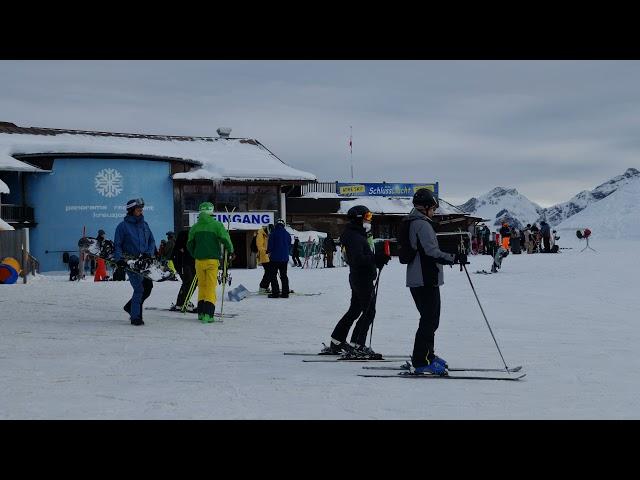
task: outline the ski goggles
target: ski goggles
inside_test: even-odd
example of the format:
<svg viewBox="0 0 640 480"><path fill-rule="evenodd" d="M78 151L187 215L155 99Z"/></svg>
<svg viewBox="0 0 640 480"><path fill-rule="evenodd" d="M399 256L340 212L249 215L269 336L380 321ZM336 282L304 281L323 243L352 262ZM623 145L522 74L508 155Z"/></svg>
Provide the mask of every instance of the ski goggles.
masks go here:
<svg viewBox="0 0 640 480"><path fill-rule="evenodd" d="M369 222L371 222L373 216L372 212L368 212L363 215L363 220Z"/></svg>
<svg viewBox="0 0 640 480"><path fill-rule="evenodd" d="M137 198L127 204L127 208L144 208L145 204L143 198Z"/></svg>

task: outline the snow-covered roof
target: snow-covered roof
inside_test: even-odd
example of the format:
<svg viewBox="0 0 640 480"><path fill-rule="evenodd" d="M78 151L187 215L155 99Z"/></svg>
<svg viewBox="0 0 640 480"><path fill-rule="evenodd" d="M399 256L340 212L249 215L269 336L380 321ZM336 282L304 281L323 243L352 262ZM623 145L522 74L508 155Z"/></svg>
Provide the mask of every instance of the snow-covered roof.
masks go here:
<svg viewBox="0 0 640 480"><path fill-rule="evenodd" d="M9 194L10 192L9 188L1 179L0 181L0 194L4 193L5 194Z"/></svg>
<svg viewBox="0 0 640 480"><path fill-rule="evenodd" d="M408 197L388 197L366 196L360 197L352 197L348 198L342 197L340 208L337 213L346 214L350 208L356 205L365 205L369 210L375 214L396 214L407 215L413 208L412 198ZM439 198L439 207L435 213L441 215L454 214L459 214L464 213L455 207Z"/></svg>
<svg viewBox="0 0 640 480"><path fill-rule="evenodd" d="M0 218L0 231L5 230L14 230L14 227L13 227L4 221Z"/></svg>
<svg viewBox="0 0 640 480"><path fill-rule="evenodd" d="M173 174L173 178L183 180L203 179L212 180L316 180L316 175L289 167L257 140L241 138L164 136L156 135L121 134L105 132L91 132L67 130L13 127L2 127L0 131L0 170L38 171L39 170L11 157L30 154L110 154L151 157L162 159L180 159L194 163L199 166L191 172Z"/></svg>

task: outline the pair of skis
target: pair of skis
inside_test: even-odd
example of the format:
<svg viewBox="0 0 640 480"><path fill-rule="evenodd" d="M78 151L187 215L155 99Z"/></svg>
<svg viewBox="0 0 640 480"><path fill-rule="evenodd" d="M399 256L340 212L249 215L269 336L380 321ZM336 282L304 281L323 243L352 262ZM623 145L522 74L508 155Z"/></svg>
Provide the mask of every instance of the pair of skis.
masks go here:
<svg viewBox="0 0 640 480"><path fill-rule="evenodd" d="M197 311L195 310L183 310L185 311L168 308L156 307L145 307L144 306L145 310L168 311L172 312L191 313L197 313ZM235 317L239 314L235 313L228 314L230 313L228 313L223 316L231 318ZM218 312L215 312L214 315L217 318L221 318L222 314Z"/></svg>
<svg viewBox="0 0 640 480"><path fill-rule="evenodd" d="M502 368L449 367L448 372L460 372L460 374L442 376L429 374L418 374L414 372L410 363L407 361L399 366L363 366L362 369L371 370L400 371L394 374L387 373L383 374L371 373L359 374L358 376L370 378L427 378L477 380L495 380L516 381L521 379L527 375L521 372L522 366L511 367L506 370ZM400 359L407 359L410 355L385 355L383 359L378 360L366 359L344 359L339 355L319 354L296 352L285 352L284 355L309 356L317 356L319 355L327 357L332 356L336 358L329 358L303 359L302 361L308 363L367 362L375 363L384 362L396 362ZM479 373L502 373L506 374L505 376L477 375L463 375L470 372Z"/></svg>
<svg viewBox="0 0 640 480"><path fill-rule="evenodd" d="M518 373L522 370L522 366L512 367L507 370L498 368L477 368L449 367L447 372L459 372L463 373L451 375L450 373L444 376L429 374L420 374L416 373L409 362L399 366L388 367L384 366L363 366L362 369L373 370L392 370L396 371L400 370L402 372L395 374L378 374L374 373L360 374L357 376L372 378L430 378L453 379L478 380L497 380L516 381L526 376L525 373ZM491 376L465 375L464 373L475 372L484 373L491 372L508 374L504 376ZM512 373L517 373L519 375L511 376Z"/></svg>
<svg viewBox="0 0 640 480"><path fill-rule="evenodd" d="M225 288L227 284L231 285L231 278L228 274L228 255L226 251L223 254L223 268L222 275L220 279L220 283L222 284L221 305L220 312L220 318L223 318L223 314L225 293ZM228 234L230 229L230 225L231 215L228 215L226 229ZM226 207L225 210L228 213L233 213L236 208L235 207L229 212Z"/></svg>

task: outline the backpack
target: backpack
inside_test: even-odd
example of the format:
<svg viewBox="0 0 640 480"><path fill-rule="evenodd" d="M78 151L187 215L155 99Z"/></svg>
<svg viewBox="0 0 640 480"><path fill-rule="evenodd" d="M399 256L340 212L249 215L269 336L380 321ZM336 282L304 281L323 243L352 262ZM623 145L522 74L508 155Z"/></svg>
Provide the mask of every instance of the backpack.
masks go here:
<svg viewBox="0 0 640 480"><path fill-rule="evenodd" d="M258 252L257 242L256 240L257 236L254 236L251 242L250 246L251 252L256 253Z"/></svg>
<svg viewBox="0 0 640 480"><path fill-rule="evenodd" d="M410 242L409 237L409 233L410 229L411 221L403 220L400 225L398 237L398 247L397 251L400 264L407 264L411 263L417 254L417 250L413 249Z"/></svg>

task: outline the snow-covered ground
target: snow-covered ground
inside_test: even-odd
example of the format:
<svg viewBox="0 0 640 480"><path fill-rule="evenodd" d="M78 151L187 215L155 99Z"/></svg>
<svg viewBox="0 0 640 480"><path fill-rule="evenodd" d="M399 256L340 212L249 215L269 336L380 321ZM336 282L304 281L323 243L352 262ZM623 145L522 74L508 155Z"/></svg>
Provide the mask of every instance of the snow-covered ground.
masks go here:
<svg viewBox="0 0 640 480"><path fill-rule="evenodd" d="M275 299L253 296L239 303L225 302L225 311L240 314L222 324L201 325L194 316L151 310L145 311L145 327L132 327L122 309L131 292L128 282L67 282L68 276L44 275L23 285L0 286L0 419L84 418L346 419L485 419L640 418L640 333L637 277L640 270L640 243L599 239L594 236L591 244L597 251L579 252L584 245L575 236L561 239L562 254L509 255L498 275L470 275L508 364L523 365L527 375L521 382L494 382L361 378L362 363L303 363L300 357L281 355L285 351L314 351L327 341L335 323L348 307L347 268L302 270L290 268L292 289L307 292L323 292L321 296ZM455 366L501 367L501 362L464 273L447 267L442 292L443 310L437 338L437 352ZM382 271L373 337L374 349L390 354L410 353L419 317L404 283L404 267L394 260ZM175 298L179 282L156 283L147 306L168 306ZM262 270L232 270L233 282L255 290ZM471 257L470 272L491 266L489 256Z"/></svg>

